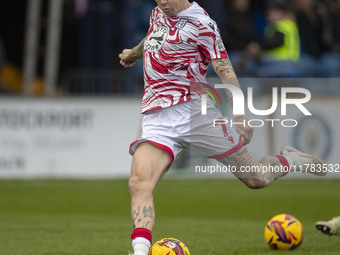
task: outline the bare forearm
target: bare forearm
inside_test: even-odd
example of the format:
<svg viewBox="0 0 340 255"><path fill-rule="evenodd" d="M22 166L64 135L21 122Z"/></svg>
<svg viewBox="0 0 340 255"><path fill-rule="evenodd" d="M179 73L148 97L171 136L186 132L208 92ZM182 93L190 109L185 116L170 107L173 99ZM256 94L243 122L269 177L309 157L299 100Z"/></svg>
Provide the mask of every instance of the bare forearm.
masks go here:
<svg viewBox="0 0 340 255"><path fill-rule="evenodd" d="M230 84L240 88L240 86L237 78L229 59L223 58L225 59L213 59L211 63L216 73L224 84ZM233 98L232 93L228 90L226 89L225 91L228 99L231 105L233 105Z"/></svg>
<svg viewBox="0 0 340 255"><path fill-rule="evenodd" d="M232 85L240 89L240 86L237 78L229 59L214 59L211 63L216 73L224 84ZM249 126L246 120L244 115L238 115L234 116L235 121L239 123L235 124L236 130L241 136L243 138L242 145L244 145L248 144L251 140L253 136L253 128ZM225 90L228 99L231 104L232 108L234 104L233 99L233 95L230 90L226 89Z"/></svg>
<svg viewBox="0 0 340 255"><path fill-rule="evenodd" d="M133 48L129 57L129 61L136 61L141 58L143 58L144 49L144 45L145 37L137 46Z"/></svg>

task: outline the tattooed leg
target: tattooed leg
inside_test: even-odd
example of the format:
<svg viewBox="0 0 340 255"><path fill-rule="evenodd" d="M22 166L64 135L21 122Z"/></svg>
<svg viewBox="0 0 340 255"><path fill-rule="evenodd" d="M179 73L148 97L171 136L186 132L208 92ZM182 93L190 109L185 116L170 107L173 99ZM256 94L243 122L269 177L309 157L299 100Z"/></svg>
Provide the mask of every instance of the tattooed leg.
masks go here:
<svg viewBox="0 0 340 255"><path fill-rule="evenodd" d="M227 166L229 165L236 167L237 171L233 174L249 187L254 189L266 187L267 186L277 179L285 175L284 169L280 161L277 157L268 156L258 161L254 158L252 154L248 151L246 147L243 148L232 154L226 157L218 160ZM270 171L274 169L278 170L280 171Z"/></svg>
<svg viewBox="0 0 340 255"><path fill-rule="evenodd" d="M131 211L133 228L144 228L152 230L155 220L155 212L153 200L153 191L156 185L165 173L171 162L170 156L163 150L148 142L144 142L138 146L132 161L131 173L131 177L129 181L129 185L131 196Z"/></svg>
<svg viewBox="0 0 340 255"><path fill-rule="evenodd" d="M131 169L131 177L129 180L129 185L131 196L131 209L133 228L131 236L132 246L134 254L148 254L150 248L152 244L152 230L155 220L155 214L153 202L153 191L158 182L165 173L171 163L171 159L168 153L149 142L145 142L140 144L134 154Z"/></svg>
<svg viewBox="0 0 340 255"><path fill-rule="evenodd" d="M151 230L151 229L154 224L154 220L155 216L153 204L148 206L143 206L143 210L141 206L137 206L137 208L136 209L132 209L132 222L134 230L137 226L140 228L147 228ZM133 208L134 208L133 204L132 207Z"/></svg>

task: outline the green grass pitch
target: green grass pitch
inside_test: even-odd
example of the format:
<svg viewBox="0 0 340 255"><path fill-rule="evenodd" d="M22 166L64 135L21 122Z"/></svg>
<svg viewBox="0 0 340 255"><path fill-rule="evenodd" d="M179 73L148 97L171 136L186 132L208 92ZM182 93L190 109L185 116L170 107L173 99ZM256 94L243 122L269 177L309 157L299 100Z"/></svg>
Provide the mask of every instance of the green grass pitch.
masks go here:
<svg viewBox="0 0 340 255"><path fill-rule="evenodd" d="M340 255L340 236L329 237L318 233L313 224L319 220L327 220L336 215L340 215L340 179L283 179L261 190L250 190L237 180L205 179L183 180L163 179L155 191L156 223L153 233L153 242L165 237L175 237L185 242L193 255L280 255L284 254L305 255ZM130 239L131 229L129 193L126 180L82 181L71 180L61 181L42 180L26 181L4 181L0 182L0 255L127 255L127 251L131 249ZM271 217L280 213L289 213L298 218L304 226L305 237L301 246L296 251L274 251L269 249L263 238L265 224Z"/></svg>

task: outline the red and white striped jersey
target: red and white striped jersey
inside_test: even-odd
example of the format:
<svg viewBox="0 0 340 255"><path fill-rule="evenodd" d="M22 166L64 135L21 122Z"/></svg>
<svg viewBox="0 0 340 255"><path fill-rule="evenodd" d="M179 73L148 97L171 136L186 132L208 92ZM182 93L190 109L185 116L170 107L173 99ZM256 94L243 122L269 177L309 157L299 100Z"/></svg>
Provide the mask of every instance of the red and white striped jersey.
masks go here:
<svg viewBox="0 0 340 255"><path fill-rule="evenodd" d="M218 58L228 58L227 54L221 38L219 30L216 24L203 9L194 1L190 7L174 16L168 17L157 7L152 11L150 19L150 26L144 44L144 79L145 85L142 106L142 113L152 110L168 107L198 97L202 90L194 90L189 88L193 81L197 83L206 83L206 74L210 60Z"/></svg>

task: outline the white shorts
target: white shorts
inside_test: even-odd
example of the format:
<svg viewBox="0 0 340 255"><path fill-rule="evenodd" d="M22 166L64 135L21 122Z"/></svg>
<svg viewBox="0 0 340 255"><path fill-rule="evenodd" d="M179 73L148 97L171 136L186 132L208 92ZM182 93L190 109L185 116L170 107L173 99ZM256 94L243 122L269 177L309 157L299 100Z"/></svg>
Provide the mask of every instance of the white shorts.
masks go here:
<svg viewBox="0 0 340 255"><path fill-rule="evenodd" d="M130 154L133 155L140 143L147 141L163 149L169 154L173 161L185 148L190 147L198 150L208 157L218 159L225 157L233 153L242 148L242 141L241 137L234 128L224 121L214 126L214 120L227 120L222 115L219 109L216 108L212 100L207 98L207 115L201 115L201 100L192 100L165 108L150 111L145 113L142 126L142 133L138 140L134 141L130 146Z"/></svg>

